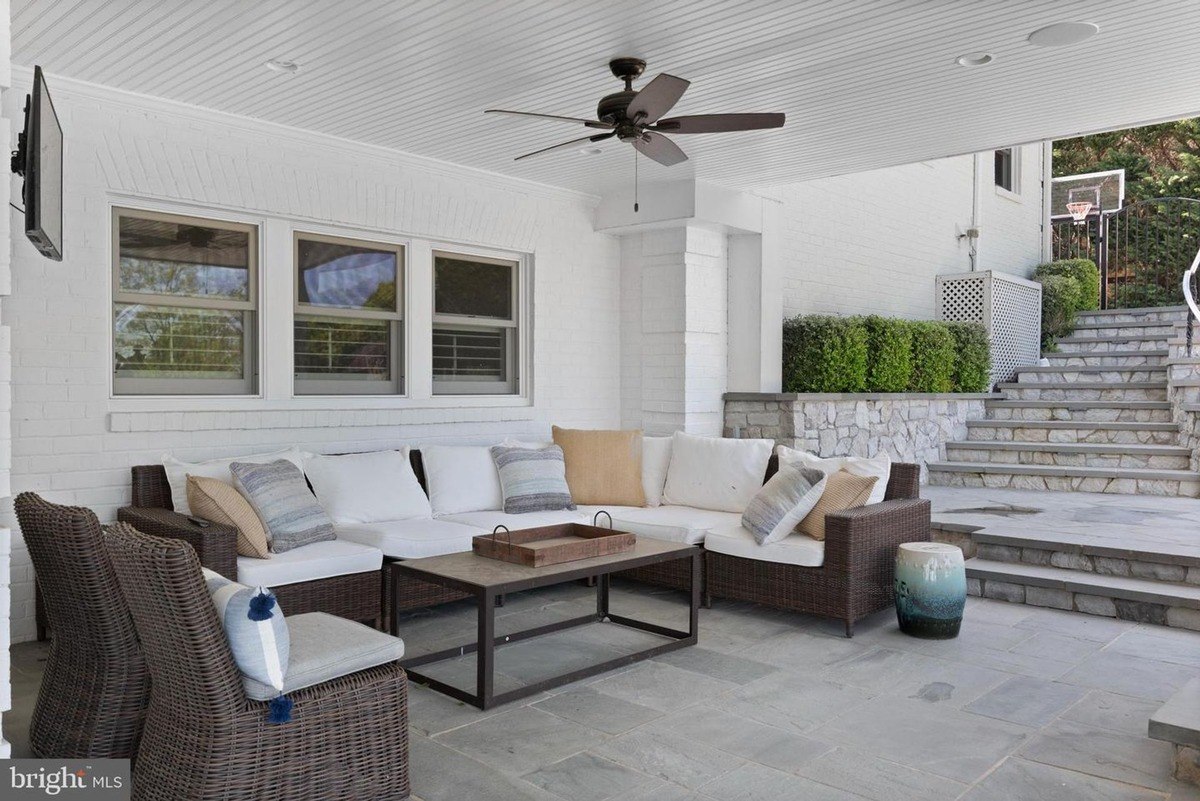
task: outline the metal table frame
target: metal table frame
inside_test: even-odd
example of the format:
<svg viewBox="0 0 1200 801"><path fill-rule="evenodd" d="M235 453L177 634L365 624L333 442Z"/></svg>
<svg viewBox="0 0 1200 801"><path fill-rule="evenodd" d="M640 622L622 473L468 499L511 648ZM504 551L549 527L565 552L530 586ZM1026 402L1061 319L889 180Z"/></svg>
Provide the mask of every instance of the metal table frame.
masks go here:
<svg viewBox="0 0 1200 801"><path fill-rule="evenodd" d="M413 680L454 698L484 710L671 651L696 644L698 640L698 618L701 599L701 579L702 551L697 546L680 550L614 561L608 565L586 567L486 586L420 570L420 560L393 561L387 569L411 572L423 581L462 591L475 597L478 611L477 636L475 642L403 660L401 664ZM605 621L667 637L670 641L498 694L494 692L495 649L500 646L575 627ZM629 569L679 559L691 559L689 627L683 631L612 613L609 607L611 574ZM506 593L553 585L596 577L596 612L502 636L495 636L496 599ZM470 653L476 653L476 692L468 692L417 671L419 667ZM396 582L392 581L393 592L389 602L395 610L397 599ZM397 615L392 613L392 633L397 634Z"/></svg>

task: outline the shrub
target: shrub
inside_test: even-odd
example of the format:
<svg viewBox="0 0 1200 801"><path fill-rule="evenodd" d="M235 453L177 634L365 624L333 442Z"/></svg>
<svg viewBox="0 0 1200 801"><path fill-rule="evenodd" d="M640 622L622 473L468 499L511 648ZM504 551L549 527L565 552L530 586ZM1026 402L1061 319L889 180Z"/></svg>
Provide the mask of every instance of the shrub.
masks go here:
<svg viewBox="0 0 1200 801"><path fill-rule="evenodd" d="M963 322L947 322L943 323L955 341L955 352L954 367L952 379L954 392L970 393L987 391L990 387L990 347L986 330L982 324Z"/></svg>
<svg viewBox="0 0 1200 801"><path fill-rule="evenodd" d="M864 318L868 341L867 376L866 387L870 392L904 392L908 387L912 372L912 334L907 321L874 315Z"/></svg>
<svg viewBox="0 0 1200 801"><path fill-rule="evenodd" d="M1042 322L1041 327L1043 349L1053 345L1054 338L1069 335L1075 328L1075 315L1081 304L1081 290L1078 283L1072 277L1061 275L1047 275L1040 279L1042 286Z"/></svg>
<svg viewBox="0 0 1200 801"><path fill-rule="evenodd" d="M1181 293L1178 289L1173 287L1169 289L1155 284L1141 283L1134 283L1126 286L1118 284L1114 289L1114 306L1121 308L1136 308L1166 306L1174 305L1180 303Z"/></svg>
<svg viewBox="0 0 1200 801"><path fill-rule="evenodd" d="M851 318L813 315L796 317L785 321L783 331L783 389L788 392L863 392L866 388L867 366L867 330L861 317Z"/></svg>
<svg viewBox="0 0 1200 801"><path fill-rule="evenodd" d="M1080 287L1080 300L1079 311L1094 310L1099 309L1100 295L1100 281L1098 268L1094 262L1088 259L1066 259L1039 265L1034 272L1034 279L1040 281L1047 276L1065 276L1074 280Z"/></svg>
<svg viewBox="0 0 1200 801"><path fill-rule="evenodd" d="M912 338L912 373L908 387L910 391L928 393L946 393L952 390L955 359L955 340L944 324L928 321L908 322Z"/></svg>

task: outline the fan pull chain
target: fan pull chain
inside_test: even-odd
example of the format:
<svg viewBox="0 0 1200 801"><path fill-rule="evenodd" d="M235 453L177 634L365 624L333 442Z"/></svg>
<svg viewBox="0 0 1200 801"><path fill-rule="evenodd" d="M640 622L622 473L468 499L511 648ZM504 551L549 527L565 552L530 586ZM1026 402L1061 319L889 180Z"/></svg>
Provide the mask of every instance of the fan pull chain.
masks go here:
<svg viewBox="0 0 1200 801"><path fill-rule="evenodd" d="M638 153L637 149L633 149L635 170L634 171L635 176L634 185L634 210L637 214L639 210L638 195L638 162L637 157Z"/></svg>

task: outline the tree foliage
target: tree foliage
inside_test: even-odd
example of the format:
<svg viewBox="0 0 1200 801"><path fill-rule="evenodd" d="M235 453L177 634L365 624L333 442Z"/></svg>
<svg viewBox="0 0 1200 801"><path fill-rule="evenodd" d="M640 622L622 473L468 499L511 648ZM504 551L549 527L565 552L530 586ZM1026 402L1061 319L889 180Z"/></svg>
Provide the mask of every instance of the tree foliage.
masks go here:
<svg viewBox="0 0 1200 801"><path fill-rule="evenodd" d="M1056 141L1053 146L1053 172L1056 177L1114 169L1126 169L1126 203L1161 197L1186 197L1200 199L1200 117Z"/></svg>

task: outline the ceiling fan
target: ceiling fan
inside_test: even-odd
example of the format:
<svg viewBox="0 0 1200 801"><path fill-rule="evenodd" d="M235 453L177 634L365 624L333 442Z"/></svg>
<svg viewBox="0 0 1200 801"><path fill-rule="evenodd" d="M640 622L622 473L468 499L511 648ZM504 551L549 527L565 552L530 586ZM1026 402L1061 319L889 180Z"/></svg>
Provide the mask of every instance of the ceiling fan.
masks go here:
<svg viewBox="0 0 1200 801"><path fill-rule="evenodd" d="M603 97L597 106L597 120L501 109L488 109L484 112L564 121L606 131L568 141L519 156L514 160L521 160L559 150L616 137L621 141L631 143L638 152L665 166L672 166L688 159L683 150L664 134L696 134L747 131L782 127L786 118L783 113L744 113L698 115L662 118L678 101L690 85L689 81L664 73L658 75L640 90L633 90L632 81L642 75L647 63L639 58L624 57L613 59L609 65L613 75L625 83L624 90Z"/></svg>

